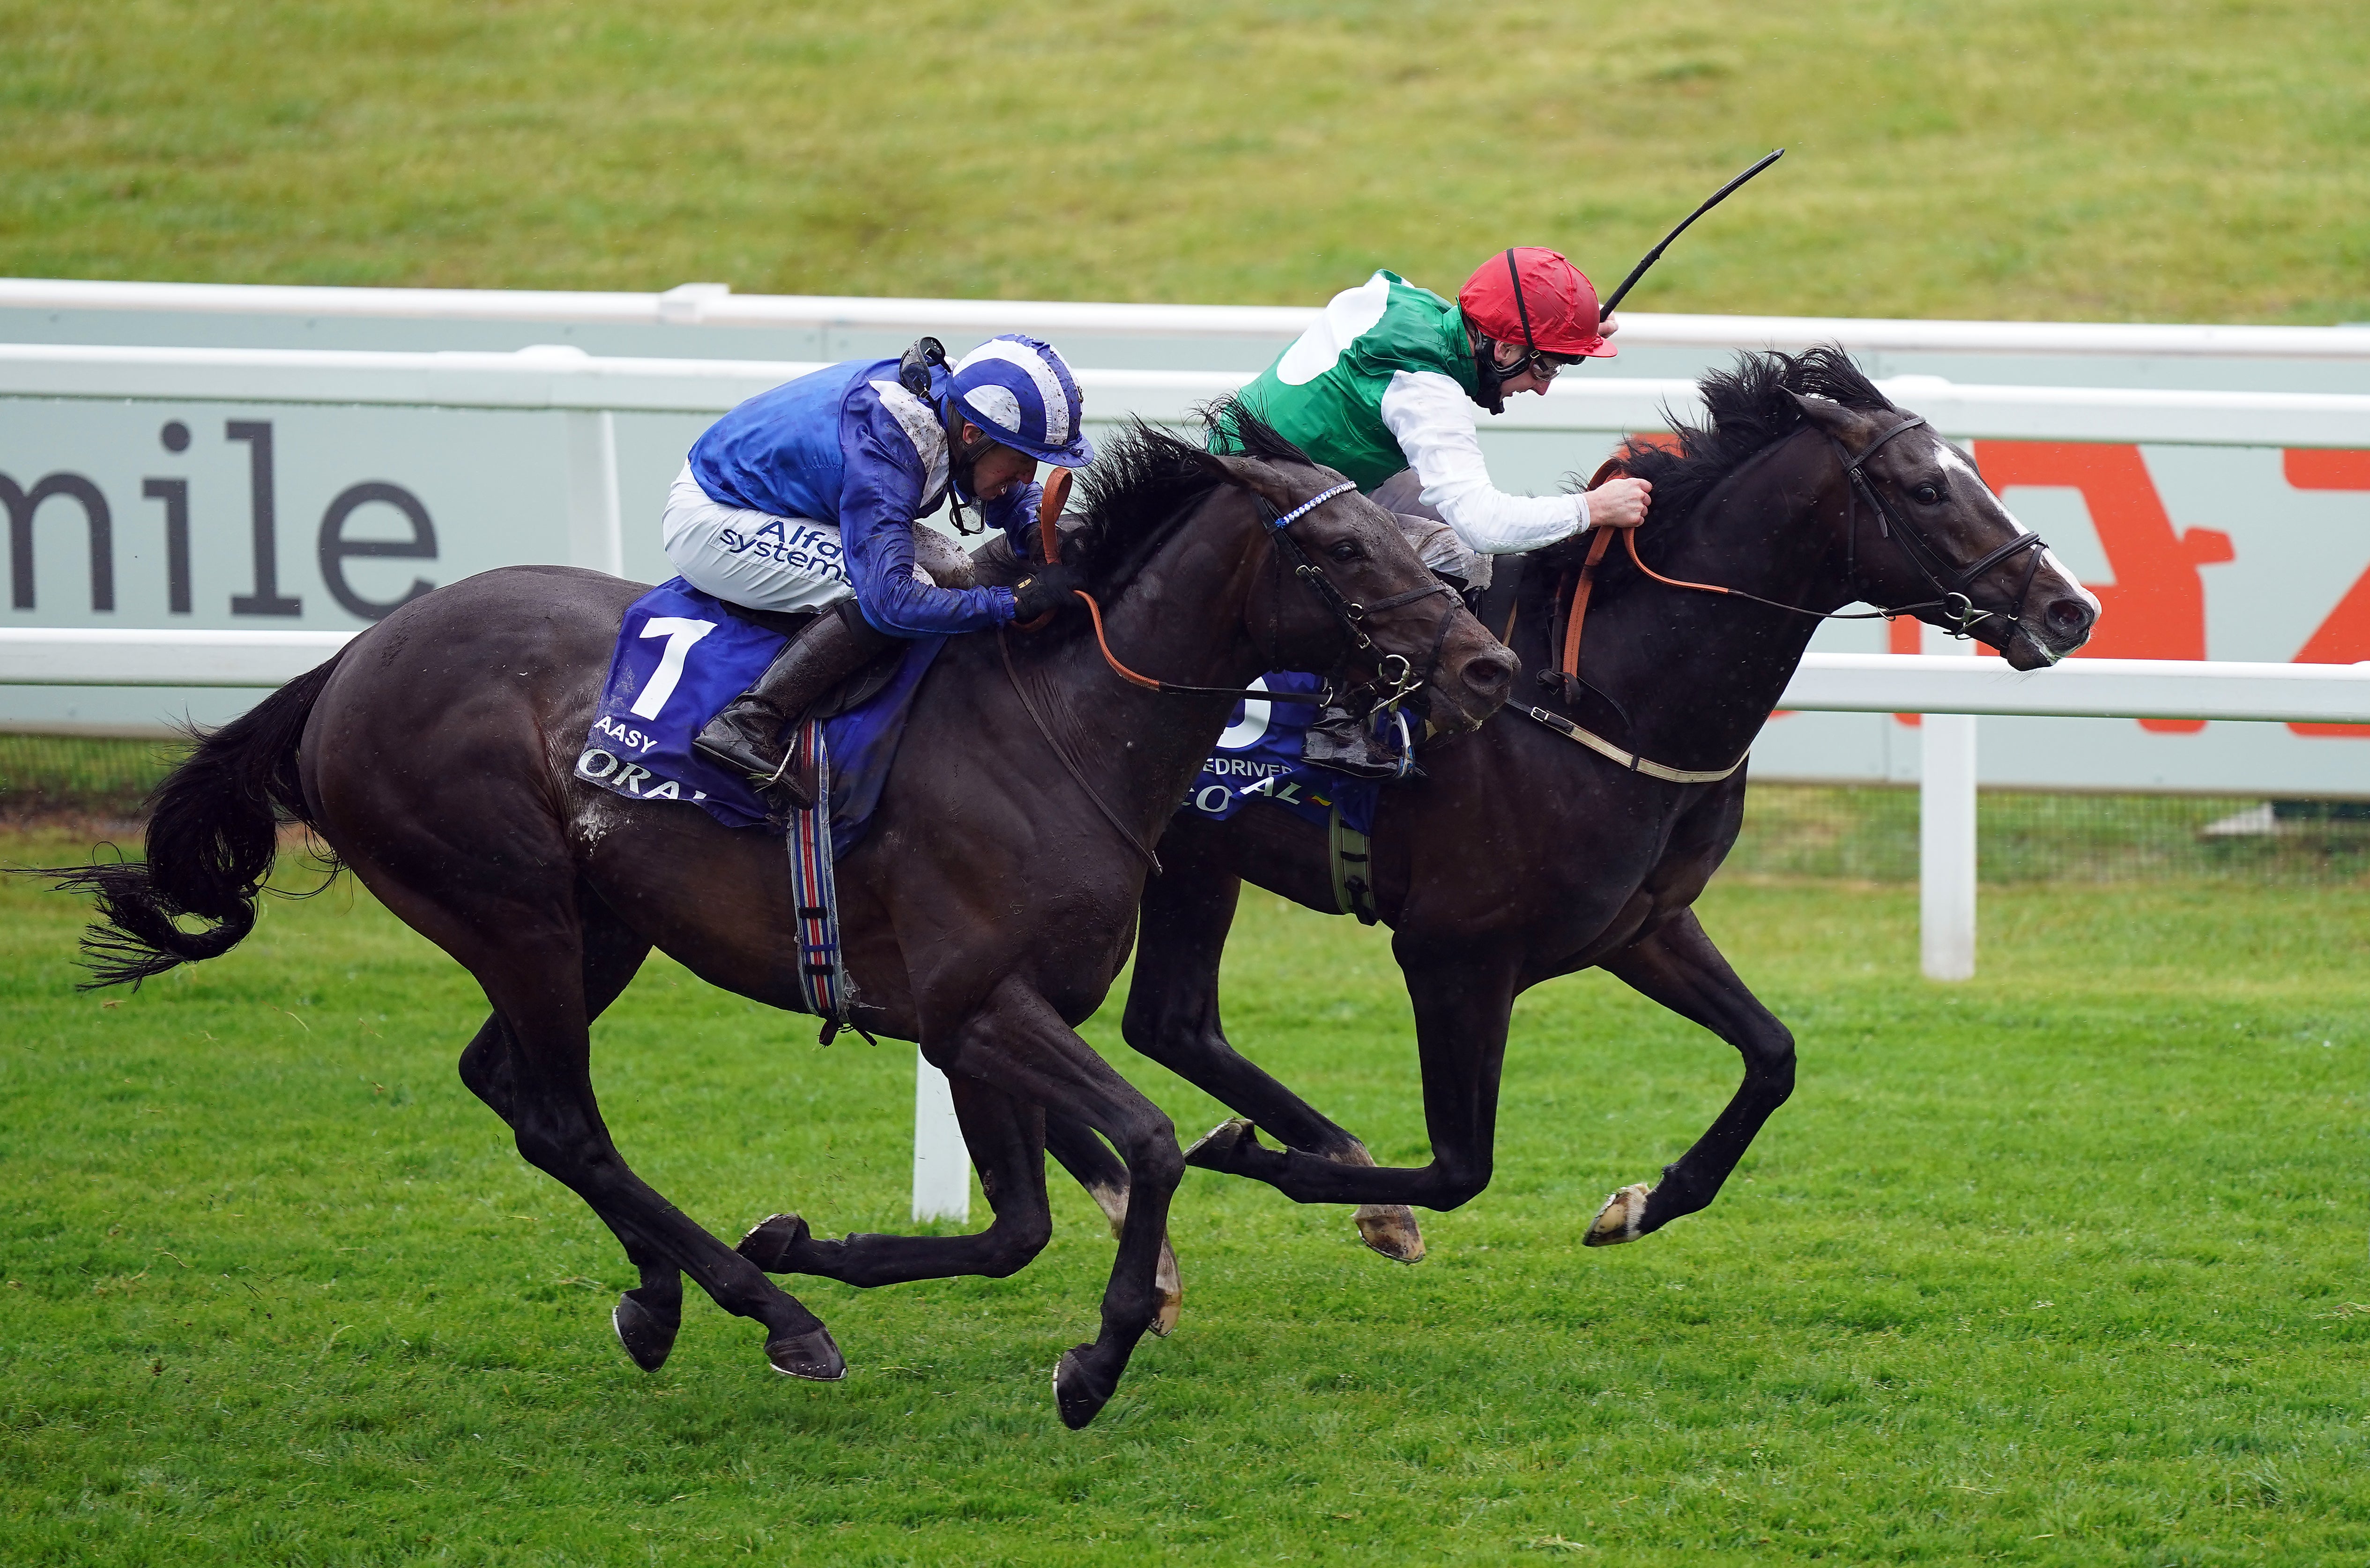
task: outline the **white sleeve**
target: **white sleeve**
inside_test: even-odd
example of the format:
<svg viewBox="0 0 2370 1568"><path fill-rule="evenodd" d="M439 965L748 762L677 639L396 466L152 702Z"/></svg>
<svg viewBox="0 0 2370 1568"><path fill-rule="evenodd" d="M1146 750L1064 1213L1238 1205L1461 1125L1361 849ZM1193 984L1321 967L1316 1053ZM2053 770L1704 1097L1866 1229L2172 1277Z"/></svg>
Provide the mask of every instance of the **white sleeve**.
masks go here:
<svg viewBox="0 0 2370 1568"><path fill-rule="evenodd" d="M1453 379L1440 372L1395 372L1380 403L1381 417L1421 480L1422 500L1437 509L1460 539L1478 555L1496 555L1536 549L1567 537L1589 526L1586 498L1581 494L1536 498L1507 495L1492 486L1479 449L1471 399Z"/></svg>

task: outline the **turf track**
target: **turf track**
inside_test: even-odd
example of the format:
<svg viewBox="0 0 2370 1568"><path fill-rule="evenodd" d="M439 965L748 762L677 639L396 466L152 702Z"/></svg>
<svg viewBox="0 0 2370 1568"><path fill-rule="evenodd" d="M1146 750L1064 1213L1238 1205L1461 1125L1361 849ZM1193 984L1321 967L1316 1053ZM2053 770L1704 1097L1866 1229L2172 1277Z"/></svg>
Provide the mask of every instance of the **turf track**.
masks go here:
<svg viewBox="0 0 2370 1568"><path fill-rule="evenodd" d="M794 1386L765 1371L753 1332L697 1300L668 1368L635 1373L608 1337L606 1309L628 1271L581 1205L522 1162L450 1069L482 1007L464 976L350 887L270 909L259 935L228 958L119 1000L69 993L73 906L14 882L0 893L0 979L11 1024L0 1059L0 1399L9 1560L47 1562L1001 1562L1507 1560L1534 1553L1631 1563L1785 1560L2176 1563L2358 1560L2370 1542L2363 1416L2370 1333L2360 1178L2366 917L2352 890L2031 887L1986 893L1985 978L1955 989L1914 979L1914 893L1825 884L1726 887L1709 921L1803 1038L1802 1085L1718 1207L1633 1248L1591 1253L1575 1241L1596 1199L1676 1153L1734 1082L1727 1050L1596 977L1557 983L1522 1003L1497 1184L1466 1211L1430 1219L1431 1260L1401 1270L1356 1250L1341 1215L1192 1172L1174 1225L1190 1294L1178 1337L1146 1346L1120 1398L1087 1434L1061 1430L1046 1386L1053 1357L1087 1332L1110 1244L1086 1200L1059 1187L1053 1246L1015 1280L811 1292L855 1365L843 1386ZM628 1155L693 1214L726 1234L773 1207L799 1207L827 1230L902 1227L912 1068L903 1047L814 1047L810 1028L716 992L656 962L596 1034L596 1074ZM1421 1156L1403 1001L1376 934L1253 898L1229 962L1233 1024L1391 1160ZM1090 1029L1192 1132L1215 1108L1120 1049L1104 1022ZM74 852L16 839L12 862Z"/></svg>

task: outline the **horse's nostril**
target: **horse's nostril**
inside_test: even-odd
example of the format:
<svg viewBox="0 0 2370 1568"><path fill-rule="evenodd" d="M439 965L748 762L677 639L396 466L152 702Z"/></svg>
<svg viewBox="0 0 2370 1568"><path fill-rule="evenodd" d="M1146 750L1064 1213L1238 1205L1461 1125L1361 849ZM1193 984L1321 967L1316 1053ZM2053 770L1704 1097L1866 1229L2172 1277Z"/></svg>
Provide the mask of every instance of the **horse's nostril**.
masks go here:
<svg viewBox="0 0 2370 1568"><path fill-rule="evenodd" d="M2052 632L2064 635L2072 635L2087 630L2095 619L2095 612L2086 601L2077 599L2062 598L2050 602L2044 612L2044 620Z"/></svg>
<svg viewBox="0 0 2370 1568"><path fill-rule="evenodd" d="M1467 662L1463 674L1464 682L1478 692L1494 693L1510 688L1515 672L1513 661L1504 655L1492 654L1477 657Z"/></svg>

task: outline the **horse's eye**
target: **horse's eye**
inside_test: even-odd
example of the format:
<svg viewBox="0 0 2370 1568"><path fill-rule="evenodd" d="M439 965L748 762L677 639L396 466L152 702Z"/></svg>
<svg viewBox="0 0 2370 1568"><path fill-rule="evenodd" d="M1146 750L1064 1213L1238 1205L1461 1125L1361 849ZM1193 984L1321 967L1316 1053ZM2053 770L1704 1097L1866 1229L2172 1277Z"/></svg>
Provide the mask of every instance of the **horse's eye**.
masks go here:
<svg viewBox="0 0 2370 1568"><path fill-rule="evenodd" d="M1333 560L1346 563L1361 558L1364 553L1362 546L1354 540L1343 540L1329 547L1328 554Z"/></svg>
<svg viewBox="0 0 2370 1568"><path fill-rule="evenodd" d="M1922 505L1934 505L1941 499L1942 492L1933 484L1921 484L1913 490L1914 498Z"/></svg>

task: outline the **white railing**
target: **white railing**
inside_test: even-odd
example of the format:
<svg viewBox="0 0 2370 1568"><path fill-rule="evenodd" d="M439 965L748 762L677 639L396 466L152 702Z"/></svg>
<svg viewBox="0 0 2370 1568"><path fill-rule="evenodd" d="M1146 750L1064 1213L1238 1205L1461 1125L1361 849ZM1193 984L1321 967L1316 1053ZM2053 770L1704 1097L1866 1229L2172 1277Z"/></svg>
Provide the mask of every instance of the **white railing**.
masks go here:
<svg viewBox="0 0 2370 1568"><path fill-rule="evenodd" d="M822 367L812 362L593 357L569 346L545 346L501 353L144 348L0 344L0 396L395 406L578 412L720 413L756 393ZM1879 387L1952 437L2266 447L2370 448L2370 395L1967 384L1928 375L1880 379ZM1665 378L1600 379L1560 377L1545 397L1516 399L1491 429L1613 432L1667 428L1670 416L1695 417L1701 407L1694 382ZM1134 417L1174 422L1248 379L1237 372L1080 370L1076 372L1095 422Z"/></svg>
<svg viewBox="0 0 2370 1568"><path fill-rule="evenodd" d="M661 292L396 289L0 279L0 309L165 312L342 318L905 330L1079 332L1180 338L1295 336L1317 317L1317 306L1247 306L737 294L721 283L689 283ZM1831 340L1858 351L1924 351L2370 361L2370 333L2349 328L2124 324L2047 323L1684 315L1623 312L1622 344L1644 348L1798 348Z"/></svg>

